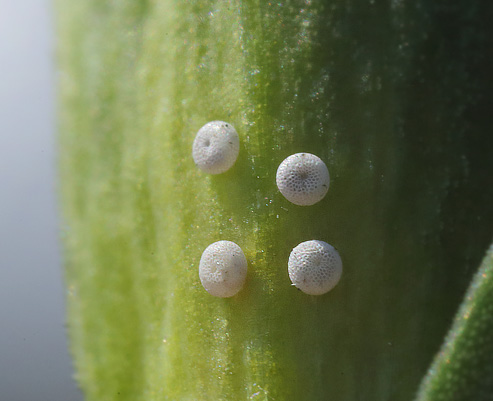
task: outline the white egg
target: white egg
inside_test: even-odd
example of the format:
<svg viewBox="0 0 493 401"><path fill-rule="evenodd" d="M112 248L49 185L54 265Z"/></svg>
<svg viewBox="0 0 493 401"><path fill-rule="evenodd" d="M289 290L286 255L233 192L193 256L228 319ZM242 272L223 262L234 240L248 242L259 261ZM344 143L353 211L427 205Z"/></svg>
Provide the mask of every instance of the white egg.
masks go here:
<svg viewBox="0 0 493 401"><path fill-rule="evenodd" d="M296 205L305 206L313 205L323 199L328 190L330 181L329 173L326 164L318 157L309 153L297 153L286 158L280 165L277 171L276 178L277 186L279 190L287 200Z"/></svg>
<svg viewBox="0 0 493 401"><path fill-rule="evenodd" d="M192 155L196 165L205 172L211 174L219 174L228 170L234 165L239 153L239 137L234 127L230 124L223 121L213 121L207 123L200 129L196 135L193 145Z"/></svg>
<svg viewBox="0 0 493 401"><path fill-rule="evenodd" d="M342 262L339 254L335 248L326 242L317 240L312 240L301 243L293 249L289 257L288 268L289 277L293 285L305 293L311 295L320 295L329 291L339 282L342 272Z"/></svg>
<svg viewBox="0 0 493 401"><path fill-rule="evenodd" d="M231 297L240 291L243 286L246 279L247 271L247 261L241 248L234 242L222 240L214 243L208 246L204 251L201 258L199 266L199 277L202 284L206 291L212 295L218 297Z"/></svg>

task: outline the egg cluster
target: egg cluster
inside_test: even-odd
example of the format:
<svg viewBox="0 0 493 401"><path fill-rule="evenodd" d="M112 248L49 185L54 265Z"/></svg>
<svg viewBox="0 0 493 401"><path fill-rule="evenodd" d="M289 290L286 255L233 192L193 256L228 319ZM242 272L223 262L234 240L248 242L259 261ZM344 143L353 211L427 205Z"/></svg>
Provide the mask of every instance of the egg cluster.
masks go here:
<svg viewBox="0 0 493 401"><path fill-rule="evenodd" d="M338 252L332 245L320 240L309 240L301 243L292 250L288 262L288 274L292 284L305 293L311 295L321 295L329 291L339 282L342 272L342 261ZM318 156L308 153L297 153L288 157L279 165L276 175L276 184L282 195L291 203L301 206L308 206L316 204L324 198L329 188L330 180L329 172L326 165ZM210 245L203 252L199 266L199 278L205 290L211 295L223 298L232 297L240 291L246 281L247 271L247 260L241 248L234 242L221 240ZM213 121L204 125L197 133L193 144L192 155L195 163L200 170L210 174L220 174L230 169L235 163L239 153L239 136L232 125L223 121Z"/></svg>

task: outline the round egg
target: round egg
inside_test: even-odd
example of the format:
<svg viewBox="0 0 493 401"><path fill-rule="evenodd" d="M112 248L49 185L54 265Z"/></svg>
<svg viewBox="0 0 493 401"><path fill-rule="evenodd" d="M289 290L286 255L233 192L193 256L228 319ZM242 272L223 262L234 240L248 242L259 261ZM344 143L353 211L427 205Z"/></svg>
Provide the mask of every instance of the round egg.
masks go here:
<svg viewBox="0 0 493 401"><path fill-rule="evenodd" d="M212 174L218 174L223 173L231 168L235 163L239 153L239 137L234 127L230 124L223 121L212 121L204 125L197 133L193 143L192 154L194 161L198 168L207 173Z"/></svg>
<svg viewBox="0 0 493 401"><path fill-rule="evenodd" d="M222 240L211 244L204 251L201 257L199 265L199 278L205 290L214 296L224 298L233 296L239 292L243 286L246 279L247 271L247 260L241 248L234 242Z"/></svg>

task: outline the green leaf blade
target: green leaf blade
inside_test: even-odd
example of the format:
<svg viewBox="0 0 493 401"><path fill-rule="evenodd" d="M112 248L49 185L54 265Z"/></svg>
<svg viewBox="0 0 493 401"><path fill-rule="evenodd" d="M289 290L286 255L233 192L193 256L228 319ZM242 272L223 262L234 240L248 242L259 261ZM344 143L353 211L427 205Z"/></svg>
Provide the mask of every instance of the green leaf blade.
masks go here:
<svg viewBox="0 0 493 401"><path fill-rule="evenodd" d="M464 74L464 65L477 72L462 55L472 43L481 43L484 31L472 32L460 45L450 39L445 50L438 52L447 31L428 2L412 5L363 2L356 7L345 1L272 3L256 1L104 1L60 2L63 38L60 53L62 71L61 156L64 215L68 225L66 241L70 336L79 380L89 400L239 400L243 399L404 401L410 399L438 347L493 229L492 190L482 172L493 171L491 159L476 163L478 153L491 149L491 141L479 134L487 125L456 111L477 109L470 99L480 86L484 105L491 91L478 74ZM291 287L287 274L287 258L294 245L311 238L324 240L337 247L345 264L340 284L327 295L312 298ZM290 204L278 192L274 184L277 166L286 156L302 151L315 153L327 162L333 180L326 199L307 209ZM246 287L233 299L214 299L202 289L196 272L200 255L207 245L221 239L234 240L244 249L250 268ZM203 174L192 164L191 147L195 132L207 121L221 118L233 124L241 135L240 157L233 169L217 177ZM465 6L456 10L454 30L466 31L468 22L460 18ZM470 217L483 216L482 225ZM450 83L458 89L451 98ZM472 196L482 187L482 198Z"/></svg>
<svg viewBox="0 0 493 401"><path fill-rule="evenodd" d="M458 312L453 325L440 352L437 356L426 377L422 384L417 401L458 401L467 400L484 401L491 400L493 395L493 245L485 257L479 270L473 280L462 305Z"/></svg>

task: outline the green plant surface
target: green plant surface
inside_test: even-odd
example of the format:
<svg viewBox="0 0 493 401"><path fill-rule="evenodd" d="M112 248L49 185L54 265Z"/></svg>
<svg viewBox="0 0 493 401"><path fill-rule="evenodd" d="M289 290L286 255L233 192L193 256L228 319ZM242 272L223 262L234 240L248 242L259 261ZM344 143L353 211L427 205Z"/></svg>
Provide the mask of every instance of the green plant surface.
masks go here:
<svg viewBox="0 0 493 401"><path fill-rule="evenodd" d="M493 394L493 340L493 246L491 246L466 295L465 300L458 312L453 325L441 350L422 384L417 401L432 401L445 400L449 401L474 400L490 400Z"/></svg>
<svg viewBox="0 0 493 401"><path fill-rule="evenodd" d="M70 343L78 379L88 401L267 400L402 401L412 399L443 339L471 279L493 235L493 147L490 118L492 90L490 3L431 1L225 1L61 0L57 1L60 79L60 157ZM307 296L290 285L286 262L293 246L310 239L324 240L339 249L344 265L341 282L325 296ZM327 163L332 179L326 199L311 207L294 206L284 199L275 186L276 168L285 157L296 152L313 152ZM250 265L245 289L231 299L211 297L201 286L197 269L201 253L209 244L222 238L240 244ZM205 175L192 163L191 148L195 133L205 123L219 118L235 125L241 140L239 159L231 170L218 176Z"/></svg>

